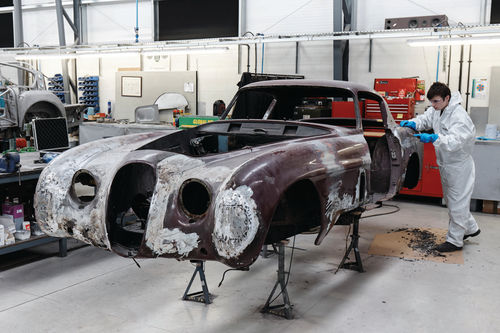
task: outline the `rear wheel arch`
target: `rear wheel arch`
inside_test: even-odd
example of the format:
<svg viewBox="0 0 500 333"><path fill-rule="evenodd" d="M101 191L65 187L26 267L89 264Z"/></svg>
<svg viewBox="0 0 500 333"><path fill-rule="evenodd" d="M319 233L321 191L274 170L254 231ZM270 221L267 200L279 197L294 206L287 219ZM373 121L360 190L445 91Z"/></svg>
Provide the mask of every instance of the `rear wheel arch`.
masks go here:
<svg viewBox="0 0 500 333"><path fill-rule="evenodd" d="M34 103L27 108L25 113L23 117L23 124L26 123L31 122L32 119L39 118L51 118L62 117L64 116L58 106L48 101L40 101Z"/></svg>

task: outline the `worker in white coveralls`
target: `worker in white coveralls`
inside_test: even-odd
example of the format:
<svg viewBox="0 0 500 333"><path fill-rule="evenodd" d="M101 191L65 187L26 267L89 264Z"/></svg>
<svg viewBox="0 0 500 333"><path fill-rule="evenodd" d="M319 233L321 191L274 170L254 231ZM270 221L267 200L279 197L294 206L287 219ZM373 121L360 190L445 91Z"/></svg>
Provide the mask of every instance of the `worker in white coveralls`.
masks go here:
<svg viewBox="0 0 500 333"><path fill-rule="evenodd" d="M435 248L438 252L449 252L461 250L465 239L479 235L480 230L474 218L470 212L470 202L475 179L475 165L471 155L475 138L475 128L469 116L461 104L462 99L458 92L451 94L450 90L444 83L436 82L429 89L427 96L432 105L421 115L408 121L402 121L400 126L413 128L418 131L423 131L433 129L434 134L421 133L413 135L419 138L422 143L432 142L435 149L441 177L443 192L449 212L449 226L446 241Z"/></svg>

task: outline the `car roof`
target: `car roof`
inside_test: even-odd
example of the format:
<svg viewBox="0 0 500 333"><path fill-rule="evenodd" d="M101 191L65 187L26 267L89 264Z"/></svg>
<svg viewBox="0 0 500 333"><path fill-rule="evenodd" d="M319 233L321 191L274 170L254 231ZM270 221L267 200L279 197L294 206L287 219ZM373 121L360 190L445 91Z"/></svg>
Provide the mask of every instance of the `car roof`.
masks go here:
<svg viewBox="0 0 500 333"><path fill-rule="evenodd" d="M313 87L336 88L349 90L355 93L362 91L377 93L373 90L364 85L350 82L346 81L332 80L321 80L299 79L291 79L289 80L269 80L256 82L248 84L241 88L241 90L253 89L257 88L276 87Z"/></svg>

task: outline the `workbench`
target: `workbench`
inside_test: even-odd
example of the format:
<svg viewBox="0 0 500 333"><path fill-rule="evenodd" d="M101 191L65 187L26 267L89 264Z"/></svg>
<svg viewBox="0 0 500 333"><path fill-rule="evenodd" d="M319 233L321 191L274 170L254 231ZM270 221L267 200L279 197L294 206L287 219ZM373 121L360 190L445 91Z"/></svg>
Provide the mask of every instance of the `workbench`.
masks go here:
<svg viewBox="0 0 500 333"><path fill-rule="evenodd" d="M35 163L34 161L39 159L39 152L32 152L30 153L21 153L20 156L21 169L15 173L0 173L0 197L3 197L7 195L12 197L9 192L14 189L19 193L24 192L25 197L29 196L32 202L33 195L36 187L36 183L42 171L46 164L40 163ZM63 257L66 256L67 250L67 242L65 238L57 238L44 235L40 236L32 236L26 240L17 241L11 245L0 246L0 255L9 253L51 242L58 241L59 243L59 256ZM25 203L25 210L28 211L34 209L31 207L26 207Z"/></svg>
<svg viewBox="0 0 500 333"><path fill-rule="evenodd" d="M500 140L476 140L473 152L473 157L475 164L475 184L472 199L496 201L500 201Z"/></svg>

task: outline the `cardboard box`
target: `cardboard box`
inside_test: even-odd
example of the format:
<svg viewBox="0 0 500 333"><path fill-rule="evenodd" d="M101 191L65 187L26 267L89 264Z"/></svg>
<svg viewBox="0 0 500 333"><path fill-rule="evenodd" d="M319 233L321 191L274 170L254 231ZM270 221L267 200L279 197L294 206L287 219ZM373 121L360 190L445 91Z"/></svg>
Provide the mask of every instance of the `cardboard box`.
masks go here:
<svg viewBox="0 0 500 333"><path fill-rule="evenodd" d="M498 202L496 201L483 200L483 207L482 211L485 213L498 214Z"/></svg>

